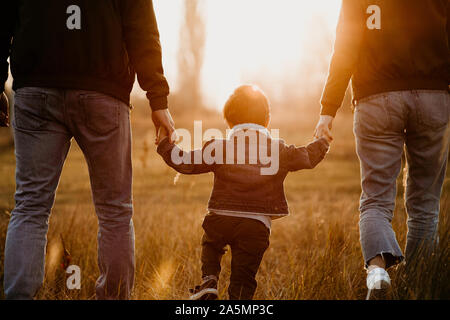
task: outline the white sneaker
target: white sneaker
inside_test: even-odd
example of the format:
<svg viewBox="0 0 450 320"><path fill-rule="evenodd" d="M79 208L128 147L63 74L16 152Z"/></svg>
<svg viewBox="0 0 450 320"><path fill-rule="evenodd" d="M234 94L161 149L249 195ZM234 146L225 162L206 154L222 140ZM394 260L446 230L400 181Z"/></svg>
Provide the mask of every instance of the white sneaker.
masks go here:
<svg viewBox="0 0 450 320"><path fill-rule="evenodd" d="M369 290L377 290L386 289L390 287L391 285L391 280L388 273L385 269L381 268L375 268L368 272L367 279L367 286Z"/></svg>

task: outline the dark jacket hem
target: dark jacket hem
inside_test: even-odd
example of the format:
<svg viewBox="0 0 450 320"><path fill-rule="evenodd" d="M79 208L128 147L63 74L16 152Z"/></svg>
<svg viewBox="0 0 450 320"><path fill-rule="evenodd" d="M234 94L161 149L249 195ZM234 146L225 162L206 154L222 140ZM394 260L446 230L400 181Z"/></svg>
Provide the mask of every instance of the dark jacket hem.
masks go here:
<svg viewBox="0 0 450 320"><path fill-rule="evenodd" d="M354 84L354 99L358 100L377 94L388 92L400 91L419 90L448 90L448 82L444 80L434 79L417 79L412 78L408 79L385 80L374 82L362 84Z"/></svg>
<svg viewBox="0 0 450 320"><path fill-rule="evenodd" d="M58 79L54 79L50 77L31 77L23 78L21 77L14 79L13 86L13 90L15 90L26 87L32 87L55 88L71 90L77 90L96 91L116 98L128 105L130 104L130 96L131 88L123 88L123 86L116 84L110 80L93 79L92 77L61 78L58 75Z"/></svg>

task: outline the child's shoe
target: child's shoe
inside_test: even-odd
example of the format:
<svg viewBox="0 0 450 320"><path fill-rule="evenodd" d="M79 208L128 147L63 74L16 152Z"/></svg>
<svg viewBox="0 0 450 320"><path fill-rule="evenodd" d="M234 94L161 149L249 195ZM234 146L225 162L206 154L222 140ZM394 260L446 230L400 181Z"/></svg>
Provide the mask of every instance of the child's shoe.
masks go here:
<svg viewBox="0 0 450 320"><path fill-rule="evenodd" d="M218 280L216 276L209 276L204 278L203 277L203 281L201 285L197 286L193 289L189 289L191 294L190 300L217 300L218 298L218 293L217 286Z"/></svg>

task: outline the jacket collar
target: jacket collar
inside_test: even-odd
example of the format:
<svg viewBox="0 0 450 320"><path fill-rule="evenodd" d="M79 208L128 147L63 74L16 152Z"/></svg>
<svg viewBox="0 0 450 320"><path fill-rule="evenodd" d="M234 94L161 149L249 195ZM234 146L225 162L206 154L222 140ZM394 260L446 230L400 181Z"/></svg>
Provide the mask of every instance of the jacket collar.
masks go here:
<svg viewBox="0 0 450 320"><path fill-rule="evenodd" d="M241 131L250 130L254 130L259 132L271 138L271 136L269 130L263 126L257 124L249 123L244 123L246 124L241 124L233 127L228 133L227 139L228 138L229 139L237 133L237 132Z"/></svg>

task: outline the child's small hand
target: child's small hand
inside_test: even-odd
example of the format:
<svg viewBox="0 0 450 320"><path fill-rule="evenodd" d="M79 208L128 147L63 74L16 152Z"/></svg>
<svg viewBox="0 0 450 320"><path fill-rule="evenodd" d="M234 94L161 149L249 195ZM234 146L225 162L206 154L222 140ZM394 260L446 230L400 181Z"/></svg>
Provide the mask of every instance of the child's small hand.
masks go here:
<svg viewBox="0 0 450 320"><path fill-rule="evenodd" d="M323 136L321 137L315 137L314 141L318 141L322 139L324 139L327 143L330 146L333 141L333 138L328 136Z"/></svg>
<svg viewBox="0 0 450 320"><path fill-rule="evenodd" d="M333 141L333 138L329 136L325 135L321 138L323 138L327 141L330 146Z"/></svg>

